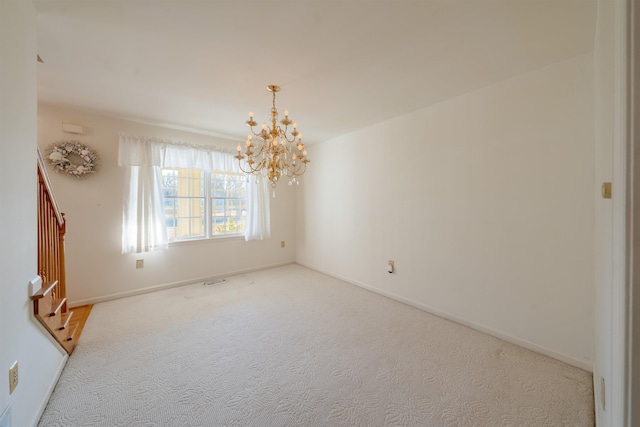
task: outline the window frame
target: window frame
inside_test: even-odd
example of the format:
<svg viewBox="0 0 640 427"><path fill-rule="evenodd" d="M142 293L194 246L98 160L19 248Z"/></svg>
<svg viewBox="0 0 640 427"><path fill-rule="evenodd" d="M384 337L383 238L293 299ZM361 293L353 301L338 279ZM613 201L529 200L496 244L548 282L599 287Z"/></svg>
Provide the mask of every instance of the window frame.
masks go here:
<svg viewBox="0 0 640 427"><path fill-rule="evenodd" d="M204 236L199 236L176 238L170 239L166 222L170 218L165 216L165 230L167 233L167 241L169 246L185 244L186 243L203 242L221 239L235 239L244 238L246 227L246 221L248 205L248 187L247 189L248 180L245 174L230 171L201 169L197 168L187 168L161 167L162 174L166 170L174 171L183 169L186 170L196 170L201 171L203 180L204 204L203 214L204 228ZM242 177L245 184L245 195L244 199L245 213L245 229L236 233L214 234L213 218L213 201L219 198L213 197L212 179L214 175L221 175L219 174L237 176ZM165 199L165 187L163 182L162 193Z"/></svg>

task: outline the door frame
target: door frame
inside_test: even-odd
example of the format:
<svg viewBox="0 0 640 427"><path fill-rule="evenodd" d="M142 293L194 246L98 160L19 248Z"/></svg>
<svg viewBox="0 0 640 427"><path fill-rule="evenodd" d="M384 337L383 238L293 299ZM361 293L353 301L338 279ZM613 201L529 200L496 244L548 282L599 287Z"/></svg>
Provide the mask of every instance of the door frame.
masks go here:
<svg viewBox="0 0 640 427"><path fill-rule="evenodd" d="M601 124L596 133L596 187L600 187L602 181L612 181L611 204L596 203L596 208L601 214L596 216L595 230L597 238L596 243L596 292L594 391L597 425L608 427L629 427L640 424L640 312L640 287L638 283L640 276L639 221L634 222L634 218L640 210L640 171L635 171L640 165L638 142L640 126L634 126L634 122L640 122L636 71L640 69L634 41L639 36L638 7L633 0L598 0L598 20L596 32L596 93L596 122ZM601 210L608 205L609 213Z"/></svg>
<svg viewBox="0 0 640 427"><path fill-rule="evenodd" d="M635 0L615 1L614 65L614 106L613 163L613 248L612 313L613 317L612 332L612 426L640 426L640 312L640 221L634 221L640 212L640 162L637 157L640 153L640 126L634 125L640 121L639 83L637 74L640 69L637 40L640 35L639 15L640 11Z"/></svg>
<svg viewBox="0 0 640 427"><path fill-rule="evenodd" d="M640 70L640 8L636 1L629 1L627 9L627 93L628 102L627 126L628 132L626 153L626 173L627 191L625 196L627 203L627 232L625 237L627 253L625 268L627 272L626 296L628 302L626 306L627 328L626 338L627 372L625 387L627 394L625 401L626 405L626 425L631 426L640 425L640 81L638 74Z"/></svg>

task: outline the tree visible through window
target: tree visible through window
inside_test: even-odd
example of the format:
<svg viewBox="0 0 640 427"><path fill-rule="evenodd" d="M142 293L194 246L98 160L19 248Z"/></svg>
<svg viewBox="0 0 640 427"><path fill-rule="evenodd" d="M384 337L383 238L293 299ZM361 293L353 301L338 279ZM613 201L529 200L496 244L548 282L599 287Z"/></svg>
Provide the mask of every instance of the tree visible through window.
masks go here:
<svg viewBox="0 0 640 427"><path fill-rule="evenodd" d="M244 175L216 172L211 175L211 212L213 228L212 233L214 235L242 234L245 230L247 207L247 180Z"/></svg>
<svg viewBox="0 0 640 427"><path fill-rule="evenodd" d="M182 169L166 168L162 170L163 176L163 188L165 219L168 241L195 239L243 234L245 230L247 205L246 177L244 175L217 171L212 173L198 169ZM205 220L210 217L210 221Z"/></svg>

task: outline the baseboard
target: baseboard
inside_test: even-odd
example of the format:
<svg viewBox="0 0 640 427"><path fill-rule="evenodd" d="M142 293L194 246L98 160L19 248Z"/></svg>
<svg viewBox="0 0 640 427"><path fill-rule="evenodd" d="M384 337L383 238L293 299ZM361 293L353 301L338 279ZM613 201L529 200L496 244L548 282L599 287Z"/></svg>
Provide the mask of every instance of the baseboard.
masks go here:
<svg viewBox="0 0 640 427"><path fill-rule="evenodd" d="M346 282L419 309L440 317L468 327L530 350L550 357L589 372L593 372L593 363L579 359L573 357L516 337L471 321L450 314L434 308L427 305L369 285L351 278L339 275L306 263L297 261L297 263L305 267L319 272Z"/></svg>
<svg viewBox="0 0 640 427"><path fill-rule="evenodd" d="M65 351L65 355L62 360L55 375L53 380L49 386L45 395L39 406L34 419L32 423L32 427L37 427L46 407L51 396L65 367L69 357Z"/></svg>
<svg viewBox="0 0 640 427"><path fill-rule="evenodd" d="M0 413L0 427L11 427L11 405L8 404Z"/></svg>
<svg viewBox="0 0 640 427"><path fill-rule="evenodd" d="M214 281L236 275L249 273L261 270L278 267L296 263L293 261L288 261L279 263L226 272L213 276L208 276L189 279L186 280L157 285L135 290L111 294L98 297L79 300L69 301L68 304L70 308L114 300L134 296L153 292L161 290L195 284L201 282Z"/></svg>

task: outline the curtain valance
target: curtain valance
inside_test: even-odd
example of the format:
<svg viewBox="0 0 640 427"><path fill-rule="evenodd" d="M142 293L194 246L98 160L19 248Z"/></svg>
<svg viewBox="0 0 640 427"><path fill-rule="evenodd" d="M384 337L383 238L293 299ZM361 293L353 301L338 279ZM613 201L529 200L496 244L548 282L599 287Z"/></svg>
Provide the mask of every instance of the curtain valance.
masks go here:
<svg viewBox="0 0 640 427"><path fill-rule="evenodd" d="M118 161L119 166L158 166L162 168L191 168L212 171L216 170L235 173L241 173L238 162L234 157L233 152L212 146L197 145L160 138L120 134Z"/></svg>

